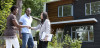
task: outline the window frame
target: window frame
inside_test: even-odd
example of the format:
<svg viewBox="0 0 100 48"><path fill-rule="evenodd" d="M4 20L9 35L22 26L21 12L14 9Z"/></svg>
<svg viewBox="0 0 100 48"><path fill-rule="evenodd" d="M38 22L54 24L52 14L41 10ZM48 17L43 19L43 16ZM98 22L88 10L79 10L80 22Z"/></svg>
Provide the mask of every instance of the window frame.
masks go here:
<svg viewBox="0 0 100 48"><path fill-rule="evenodd" d="M88 32L88 41L81 41L84 42L94 42L94 26L92 25L81 25L84 26L93 26L93 30L87 30ZM72 27L75 27L73 26L71 26L71 40L73 39L72 35L73 37L72 33L75 32L75 39L77 39L77 31L72 31ZM90 39L89 36L90 38L89 31L93 31L93 41L90 41ZM81 26L74 26L76 27L80 27ZM81 32L82 32L82 31L81 30Z"/></svg>
<svg viewBox="0 0 100 48"><path fill-rule="evenodd" d="M66 16L64 16L63 15L63 11L64 13L63 9L65 5L60 5L62 6L58 6L58 17L64 17ZM72 4L68 4L66 5L71 5L71 15L70 16L73 16L73 5ZM62 7L62 12L61 10L62 16L59 15L59 8ZM67 15L66 18L67 17L68 17Z"/></svg>
<svg viewBox="0 0 100 48"><path fill-rule="evenodd" d="M85 16L92 15L98 15L98 13L94 14L92 14L92 9L91 5L92 7L91 3L93 3L100 2L100 1L97 1L93 2L85 3ZM86 4L90 4L89 8L90 7L89 11L90 10L90 12L89 12L90 14L87 14L86 9L87 11ZM100 13L99 12L99 14L100 14Z"/></svg>

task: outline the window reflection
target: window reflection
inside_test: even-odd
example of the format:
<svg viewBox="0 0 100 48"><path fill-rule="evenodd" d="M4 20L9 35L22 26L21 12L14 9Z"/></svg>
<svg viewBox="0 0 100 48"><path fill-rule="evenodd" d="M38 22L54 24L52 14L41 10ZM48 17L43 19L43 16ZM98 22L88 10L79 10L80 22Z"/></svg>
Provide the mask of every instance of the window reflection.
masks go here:
<svg viewBox="0 0 100 48"><path fill-rule="evenodd" d="M78 39L79 39L83 41L94 41L93 29L93 25L90 25L86 26L73 26L72 29L72 39L75 39L73 38Z"/></svg>

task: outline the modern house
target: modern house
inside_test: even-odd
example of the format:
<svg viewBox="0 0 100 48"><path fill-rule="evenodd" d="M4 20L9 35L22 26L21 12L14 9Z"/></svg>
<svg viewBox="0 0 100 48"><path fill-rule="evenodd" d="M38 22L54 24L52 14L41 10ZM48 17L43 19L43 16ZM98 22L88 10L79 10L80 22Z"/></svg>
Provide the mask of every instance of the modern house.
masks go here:
<svg viewBox="0 0 100 48"><path fill-rule="evenodd" d="M100 0L59 0L61 1L56 1L48 2L45 4L45 8L48 13L49 18L51 22L52 28L53 31L54 29L53 33L56 33L58 29L59 31L59 29L65 32L62 33L64 34L69 34L73 40L75 37L75 39L79 39L83 41L82 46L81 48L100 48Z"/></svg>

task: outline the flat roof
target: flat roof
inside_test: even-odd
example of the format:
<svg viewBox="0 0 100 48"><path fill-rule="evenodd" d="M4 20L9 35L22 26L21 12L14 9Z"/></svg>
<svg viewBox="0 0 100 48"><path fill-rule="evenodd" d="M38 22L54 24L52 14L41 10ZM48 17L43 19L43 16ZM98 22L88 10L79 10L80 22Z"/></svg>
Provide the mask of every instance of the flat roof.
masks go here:
<svg viewBox="0 0 100 48"><path fill-rule="evenodd" d="M61 1L59 0L54 0L56 1L51 1L45 3L50 3L58 1Z"/></svg>
<svg viewBox="0 0 100 48"><path fill-rule="evenodd" d="M77 23L75 24L80 23L87 23L92 22L93 23L98 22L97 19L93 18L88 18L86 19L81 19L75 20L63 21L55 22L51 22L51 24L72 24Z"/></svg>

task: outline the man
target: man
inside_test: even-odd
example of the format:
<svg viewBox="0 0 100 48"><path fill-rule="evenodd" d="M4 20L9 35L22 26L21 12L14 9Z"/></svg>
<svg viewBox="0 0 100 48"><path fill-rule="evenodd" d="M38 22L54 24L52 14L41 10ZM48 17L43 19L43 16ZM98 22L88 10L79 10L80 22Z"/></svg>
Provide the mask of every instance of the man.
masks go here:
<svg viewBox="0 0 100 48"><path fill-rule="evenodd" d="M22 48L26 48L26 47L28 43L28 48L33 48L34 44L33 39L31 32L31 29L29 29L25 27L26 28L22 28L21 35L22 33ZM32 9L28 8L26 10L26 15L25 13L22 17L21 15L20 21L19 19L20 24L25 25L27 25L31 27L32 20L32 16L30 16L31 10Z"/></svg>

